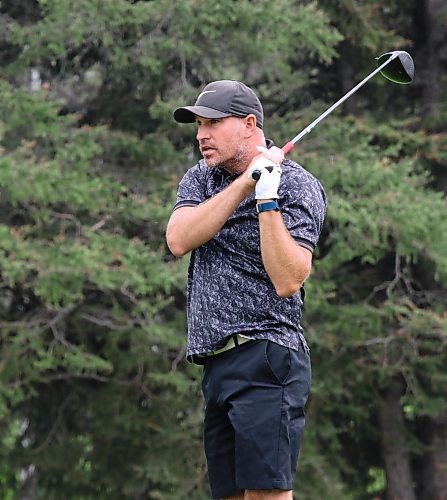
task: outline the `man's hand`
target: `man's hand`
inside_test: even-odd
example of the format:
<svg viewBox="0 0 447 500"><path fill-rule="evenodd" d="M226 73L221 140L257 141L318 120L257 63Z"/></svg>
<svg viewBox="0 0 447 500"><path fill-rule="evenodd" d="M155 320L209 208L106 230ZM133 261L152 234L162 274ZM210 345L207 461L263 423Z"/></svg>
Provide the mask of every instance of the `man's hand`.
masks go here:
<svg viewBox="0 0 447 500"><path fill-rule="evenodd" d="M256 200L275 199L279 197L278 192L282 171L281 167L278 165L273 163L265 158L261 158L251 166L248 175L254 180L256 180L255 193Z"/></svg>
<svg viewBox="0 0 447 500"><path fill-rule="evenodd" d="M282 170L279 164L283 159L284 155L281 149L274 147L270 150L261 146L258 146L258 150L263 153L255 157L252 161L248 169L248 177L256 182L255 193L255 199L274 199L278 198L278 191Z"/></svg>

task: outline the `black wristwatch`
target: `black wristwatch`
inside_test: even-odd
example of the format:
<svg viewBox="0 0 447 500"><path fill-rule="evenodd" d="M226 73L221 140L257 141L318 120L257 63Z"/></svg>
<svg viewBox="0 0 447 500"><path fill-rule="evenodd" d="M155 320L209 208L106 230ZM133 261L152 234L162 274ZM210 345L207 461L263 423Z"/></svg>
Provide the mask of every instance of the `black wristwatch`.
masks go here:
<svg viewBox="0 0 447 500"><path fill-rule="evenodd" d="M277 200L273 200L275 201L271 201L257 204L256 206L256 210L258 214L262 212L270 211L275 210L275 211L279 211L279 205Z"/></svg>

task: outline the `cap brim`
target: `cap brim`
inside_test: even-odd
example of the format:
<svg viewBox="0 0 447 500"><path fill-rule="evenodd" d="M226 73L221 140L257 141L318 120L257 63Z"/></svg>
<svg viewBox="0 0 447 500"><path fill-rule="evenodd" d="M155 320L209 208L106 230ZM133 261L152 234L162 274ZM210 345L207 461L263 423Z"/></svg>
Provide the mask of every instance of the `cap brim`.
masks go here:
<svg viewBox="0 0 447 500"><path fill-rule="evenodd" d="M232 115L229 113L224 113L215 109L203 106L187 106L185 107L177 108L174 112L173 116L176 121L180 123L192 123L196 121L196 116L202 117L208 119L214 119L227 117Z"/></svg>

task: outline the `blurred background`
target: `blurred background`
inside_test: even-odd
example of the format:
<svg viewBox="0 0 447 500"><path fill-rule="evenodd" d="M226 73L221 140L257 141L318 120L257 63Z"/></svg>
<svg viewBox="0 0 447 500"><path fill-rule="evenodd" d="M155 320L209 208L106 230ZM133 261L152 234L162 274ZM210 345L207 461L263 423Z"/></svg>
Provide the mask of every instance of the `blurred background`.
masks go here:
<svg viewBox="0 0 447 500"><path fill-rule="evenodd" d="M201 88L212 79L240 79L257 91L265 107L266 135L281 147L376 67L375 57L392 50L407 50L415 60L415 81L402 87L376 76L299 143L290 156L320 179L328 193L328 214L308 284L303 324L313 358L313 389L307 412L307 425L296 483L296 496L302 500L391 499L445 500L447 496L447 100L447 2L440 0L336 1L236 0L1 0L0 5L0 493L1 499L206 499L210 497L201 438L203 403L200 390L200 368L185 362L186 325L185 290L188 257L176 260L166 247L164 235L180 178L198 159L194 125L178 126L171 117L174 107L193 103Z"/></svg>

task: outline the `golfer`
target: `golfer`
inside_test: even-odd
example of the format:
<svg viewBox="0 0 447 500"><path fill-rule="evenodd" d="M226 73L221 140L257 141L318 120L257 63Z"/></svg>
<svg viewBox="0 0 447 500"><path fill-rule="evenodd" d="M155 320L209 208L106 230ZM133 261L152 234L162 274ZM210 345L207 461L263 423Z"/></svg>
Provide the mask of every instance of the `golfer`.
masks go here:
<svg viewBox="0 0 447 500"><path fill-rule="evenodd" d="M292 491L305 418L304 411L311 384L310 354L300 323L304 295L303 284L311 270L312 254L319 237L326 211L326 196L319 181L298 164L284 158L283 152L263 136L264 119L262 105L254 92L240 81L223 80L210 83L201 92L194 105L175 109L174 118L179 123L196 123L198 143L203 159L187 171L179 185L177 200L167 228L167 244L174 255L181 256L191 252L187 291L188 340L187 359L203 366L202 388L205 400L204 442L212 495L214 499L292 499Z"/></svg>

